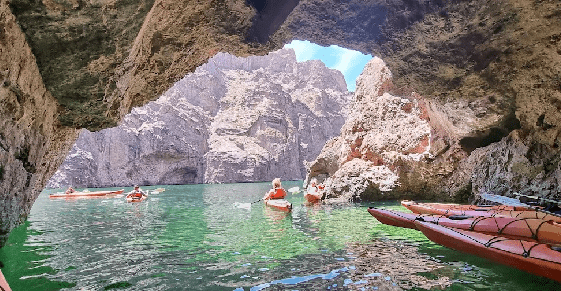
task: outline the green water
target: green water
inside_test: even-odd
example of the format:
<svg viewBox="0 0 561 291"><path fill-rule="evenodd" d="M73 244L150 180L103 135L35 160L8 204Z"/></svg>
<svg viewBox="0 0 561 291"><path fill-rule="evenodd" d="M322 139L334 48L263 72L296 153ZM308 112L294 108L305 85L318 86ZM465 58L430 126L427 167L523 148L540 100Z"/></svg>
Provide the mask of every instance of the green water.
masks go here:
<svg viewBox="0 0 561 291"><path fill-rule="evenodd" d="M0 250L0 267L14 291L51 290L396 290L402 289L421 290L561 290L559 283L438 246L429 241L419 232L380 224L366 210L369 205L405 210L396 202L340 206L304 206L302 194L288 196L295 209L289 214L274 210L257 203L248 207L247 203L258 200L270 187L269 183L163 186L143 187L148 190L163 187L167 190L139 203L126 203L124 198L106 198L69 200L49 199L48 194L56 191L44 191L37 200L26 223L13 231L6 246ZM301 182L282 182L285 189L301 186Z"/></svg>

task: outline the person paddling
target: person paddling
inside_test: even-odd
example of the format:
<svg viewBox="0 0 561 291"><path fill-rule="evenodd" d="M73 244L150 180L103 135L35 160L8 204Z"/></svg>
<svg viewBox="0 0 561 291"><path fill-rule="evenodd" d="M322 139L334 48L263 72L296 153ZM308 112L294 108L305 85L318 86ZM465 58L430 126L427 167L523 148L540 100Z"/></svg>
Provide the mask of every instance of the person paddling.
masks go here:
<svg viewBox="0 0 561 291"><path fill-rule="evenodd" d="M268 192L267 192L263 198L263 200L276 199L281 199L285 198L286 194L286 192L282 187L280 178L275 178L272 182L273 189L272 189Z"/></svg>
<svg viewBox="0 0 561 291"><path fill-rule="evenodd" d="M76 190L75 190L70 186L65 192L65 194L70 194L76 192Z"/></svg>
<svg viewBox="0 0 561 291"><path fill-rule="evenodd" d="M131 198L136 200L137 199L142 199L143 197L147 197L146 193L140 189L138 185L135 185L134 188L134 190L128 193L126 197L127 198Z"/></svg>

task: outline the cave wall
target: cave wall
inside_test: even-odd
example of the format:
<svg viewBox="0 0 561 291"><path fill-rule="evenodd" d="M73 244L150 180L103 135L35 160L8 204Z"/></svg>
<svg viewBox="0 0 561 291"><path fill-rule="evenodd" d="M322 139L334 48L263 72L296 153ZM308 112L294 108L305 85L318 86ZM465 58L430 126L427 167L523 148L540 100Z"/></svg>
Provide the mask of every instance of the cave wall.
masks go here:
<svg viewBox="0 0 561 291"><path fill-rule="evenodd" d="M58 118L58 105L56 101L45 87L33 54L27 42L14 17L3 0L0 9L0 170L0 246L4 244L10 230L25 220L33 203L49 178L57 169L77 137L77 130L70 128L61 127Z"/></svg>
<svg viewBox="0 0 561 291"><path fill-rule="evenodd" d="M9 231L25 220L35 200L49 179L60 165L77 137L79 128L97 130L113 126L134 106L141 105L156 98L176 81L202 64L219 51L230 52L239 55L264 54L281 45L244 43L246 33L256 15L255 9L240 1L75 1L1 0L0 5L0 102L0 198L0 247L4 244Z"/></svg>
<svg viewBox="0 0 561 291"><path fill-rule="evenodd" d="M508 100L500 110L520 124L519 134L528 148L526 169L538 164L555 165L559 150L559 127L561 123L561 57L561 5L558 1L522 0L485 1L481 0L354 0L348 1L326 0L275 1L212 0L206 1L150 0L138 1L116 0L83 1L71 0L1 0L0 48L1 96L2 105L0 163L2 197L0 233L4 235L24 218L49 177L61 163L76 135L76 128L96 130L113 126L134 107L155 99L175 82L220 51L240 56L261 55L281 47L292 39L302 39L325 45L335 44L381 57L393 73L396 91L415 92L427 100L442 104L483 100ZM493 132L491 128L501 128L502 119L482 127L475 127L463 136L435 135L434 144L459 145L464 154L452 154L444 150L434 161L455 165L444 175L451 180L455 173L462 171L461 161L472 153L486 150L495 143L485 146ZM533 184L557 171L531 172ZM280 20L272 11L276 7L282 11ZM465 140L463 149L458 141L466 137L477 139ZM474 175L465 167L465 176ZM472 168L487 167L476 163Z"/></svg>
<svg viewBox="0 0 561 291"><path fill-rule="evenodd" d="M557 1L531 1L517 0L495 1L364 1L351 1L342 3L309 0L300 2L277 34L324 44L336 44L379 56L386 62L393 75L392 92L405 97L413 91L422 96L428 106L431 128L431 151L435 156L429 163L402 168L409 173L401 185L415 193L398 193L409 197L424 193L438 194L453 199L469 190L467 196L487 191L507 196L516 191L526 194L555 198L559 195L555 183L558 179L560 107L560 66L561 4ZM532 158L519 159L514 168L510 159L490 159L498 153L516 152ZM475 119L488 119L484 123L458 118L470 111L475 113ZM512 139L512 134L522 137L519 143L504 143L505 138ZM344 16L362 20L358 23L346 22ZM465 110L449 110L454 103ZM471 157L474 152L480 157L485 156L485 161ZM499 141L503 141L500 151L496 148ZM386 11L383 15L373 11ZM496 180L492 175L504 177Z"/></svg>

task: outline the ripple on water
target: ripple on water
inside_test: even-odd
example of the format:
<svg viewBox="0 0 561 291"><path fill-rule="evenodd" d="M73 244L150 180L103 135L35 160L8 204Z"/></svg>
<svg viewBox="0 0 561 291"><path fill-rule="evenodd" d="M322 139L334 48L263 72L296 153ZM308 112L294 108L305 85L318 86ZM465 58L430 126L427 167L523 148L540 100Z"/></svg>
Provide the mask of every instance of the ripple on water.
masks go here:
<svg viewBox="0 0 561 291"><path fill-rule="evenodd" d="M301 195L288 196L294 206L293 213L275 211L258 203L246 207L248 203L258 200L269 187L269 183L242 184L165 186L166 191L141 203L125 203L123 198L59 201L51 200L43 193L37 200L26 224L13 232L6 247L0 250L0 259L6 266L2 270L16 290L55 290L65 287L75 290L262 290L292 289L297 290L357 290L444 289L454 290L462 287L488 289L499 287L503 290L561 290L558 283L504 267L434 245L419 232L382 225L370 216L363 205L354 204L345 206L329 205L305 207ZM301 182L288 182L284 187L301 186ZM401 209L395 201L390 207Z"/></svg>

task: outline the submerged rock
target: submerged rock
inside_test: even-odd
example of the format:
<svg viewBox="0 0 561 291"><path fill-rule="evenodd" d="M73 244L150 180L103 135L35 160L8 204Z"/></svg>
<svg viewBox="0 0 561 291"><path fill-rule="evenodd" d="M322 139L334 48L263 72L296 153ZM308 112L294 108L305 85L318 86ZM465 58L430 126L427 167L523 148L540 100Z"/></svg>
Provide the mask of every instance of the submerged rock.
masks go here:
<svg viewBox="0 0 561 291"><path fill-rule="evenodd" d="M70 185L85 187L124 186L134 184L173 184L269 181L276 177L286 180L304 179L305 173L304 161L313 161L327 140L338 134L343 123L352 94L347 91L343 75L338 71L329 69L319 61L297 63L294 51L287 48L262 57L239 58L223 53L218 54L194 73L186 76L158 99L142 107L133 109L118 127L95 132L83 131L66 160L46 186L54 188Z"/></svg>

